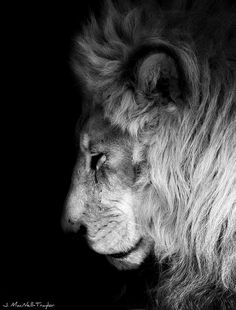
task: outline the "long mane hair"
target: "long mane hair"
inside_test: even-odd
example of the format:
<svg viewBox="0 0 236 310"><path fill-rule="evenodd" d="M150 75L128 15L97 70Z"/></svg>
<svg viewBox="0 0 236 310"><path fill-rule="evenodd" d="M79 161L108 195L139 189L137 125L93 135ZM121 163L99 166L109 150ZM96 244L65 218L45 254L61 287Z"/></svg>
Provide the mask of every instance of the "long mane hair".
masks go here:
<svg viewBox="0 0 236 310"><path fill-rule="evenodd" d="M105 115L112 123L127 131L140 142L144 149L142 158L147 162L148 174L140 182L139 191L143 191L143 201L139 209L139 218L146 230L155 242L155 252L159 262L166 262L169 270L163 273L156 289L157 302L159 306L168 309L203 309L212 303L223 309L233 309L236 305L235 297L236 291L236 49L236 10L229 1L184 1L170 1L164 5L159 1L151 1L142 6L131 3L122 6L108 0L101 15L97 20L92 14L81 35L76 38L76 47L74 55L74 68L89 96L84 107L84 114L88 113L98 105L102 107ZM166 54L175 64L178 74L174 73L174 80L178 85L175 95L167 95L173 99L165 100L164 86L157 87L160 75L148 69L149 63L142 66L144 59L153 53ZM155 80L155 91L151 88Z"/></svg>

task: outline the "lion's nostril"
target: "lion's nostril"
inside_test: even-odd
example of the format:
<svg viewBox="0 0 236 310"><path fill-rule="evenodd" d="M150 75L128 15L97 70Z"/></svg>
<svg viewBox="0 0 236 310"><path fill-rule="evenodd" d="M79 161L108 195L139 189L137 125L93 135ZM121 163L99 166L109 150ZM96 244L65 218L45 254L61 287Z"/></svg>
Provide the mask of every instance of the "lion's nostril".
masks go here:
<svg viewBox="0 0 236 310"><path fill-rule="evenodd" d="M71 231L76 232L80 229L80 222L78 221L76 221L70 218L71 217L67 217L62 220L62 227L64 231L69 232Z"/></svg>
<svg viewBox="0 0 236 310"><path fill-rule="evenodd" d="M74 221L72 221L69 217L68 221L69 225L74 225L75 224Z"/></svg>

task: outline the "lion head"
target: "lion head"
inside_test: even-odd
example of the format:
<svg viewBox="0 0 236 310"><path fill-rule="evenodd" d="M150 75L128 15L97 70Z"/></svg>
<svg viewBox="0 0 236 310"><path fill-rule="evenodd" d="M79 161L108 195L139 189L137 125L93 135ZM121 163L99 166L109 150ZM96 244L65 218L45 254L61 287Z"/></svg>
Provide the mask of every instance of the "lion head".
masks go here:
<svg viewBox="0 0 236 310"><path fill-rule="evenodd" d="M75 71L84 85L84 91L88 94L84 102L84 114L89 118L81 133L81 143L79 160L75 172L66 210L66 218L72 229L82 223L87 227L88 240L94 250L111 258L117 266L126 268L138 266L150 251L154 251L157 261L168 266L167 271L161 275L156 291L156 300L160 309L206 309L210 305L217 305L223 309L234 309L236 305L236 116L236 55L235 12L225 5L220 6L218 1L210 1L203 6L197 1L172 2L173 10L149 6L146 2L143 6L119 8L109 2L105 7L102 22L92 17L77 40L77 48L74 60Z"/></svg>
<svg viewBox="0 0 236 310"><path fill-rule="evenodd" d="M67 202L66 215L71 224L73 229L77 230L79 225L84 225L87 229L87 238L90 245L96 252L103 254L119 268L135 268L141 263L151 248L151 243L139 222L138 211L142 198L138 193L136 184L140 176L141 164L138 163L135 152L136 148L129 135L116 128L106 121L101 113L97 112L88 119L81 130L80 137L80 148L77 165L74 172L72 186Z"/></svg>

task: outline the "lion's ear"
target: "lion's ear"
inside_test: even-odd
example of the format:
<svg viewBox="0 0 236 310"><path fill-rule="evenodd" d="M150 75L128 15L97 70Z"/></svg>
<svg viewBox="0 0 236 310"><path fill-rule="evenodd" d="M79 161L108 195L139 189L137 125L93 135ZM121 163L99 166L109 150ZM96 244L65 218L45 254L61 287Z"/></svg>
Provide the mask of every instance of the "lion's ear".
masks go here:
<svg viewBox="0 0 236 310"><path fill-rule="evenodd" d="M168 55L164 53L156 53L148 56L139 63L138 70L137 78L138 88L144 95L147 99L156 100L162 105L166 105L171 102L176 103L181 100L182 96L181 84L178 70L177 65L174 59Z"/></svg>

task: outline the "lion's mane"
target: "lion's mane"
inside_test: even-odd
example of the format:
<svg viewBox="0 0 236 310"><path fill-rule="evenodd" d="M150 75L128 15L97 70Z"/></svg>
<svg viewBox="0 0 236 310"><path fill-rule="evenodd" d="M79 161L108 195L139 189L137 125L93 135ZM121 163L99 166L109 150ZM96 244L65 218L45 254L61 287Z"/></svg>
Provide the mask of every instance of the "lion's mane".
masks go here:
<svg viewBox="0 0 236 310"><path fill-rule="evenodd" d="M92 16L81 34L76 40L76 49L74 57L74 67L90 97L84 107L84 113L89 113L97 104L103 107L105 116L114 124L127 131L136 139L144 149L142 153L150 173L140 181L139 191L143 191L143 208L139 209L140 218L147 231L155 241L155 252L159 262L168 264L167 271L162 273L156 292L158 306L168 309L204 309L211 304L216 305L223 309L235 309L236 277L236 94L236 56L235 11L228 2L212 1L171 1L171 8L167 6L163 9L151 5L122 7L108 2L100 19ZM157 73L147 69L151 63L142 64L144 58L156 53L168 55L167 64L174 62L178 72L178 78L174 72L174 80L178 79L177 94L165 101L157 87L155 92L150 90L150 73L157 86L159 77Z"/></svg>

